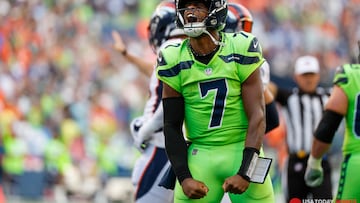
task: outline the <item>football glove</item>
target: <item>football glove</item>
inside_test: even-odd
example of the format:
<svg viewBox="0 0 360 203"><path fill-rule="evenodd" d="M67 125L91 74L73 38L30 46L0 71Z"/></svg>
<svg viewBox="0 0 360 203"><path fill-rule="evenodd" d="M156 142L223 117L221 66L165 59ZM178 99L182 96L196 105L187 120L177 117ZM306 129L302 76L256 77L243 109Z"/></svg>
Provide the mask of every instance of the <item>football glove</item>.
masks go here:
<svg viewBox="0 0 360 203"><path fill-rule="evenodd" d="M316 187L321 185L323 181L323 169L321 165L322 158L318 159L316 159L311 154L308 160L307 166L304 177L306 185L307 185L310 187Z"/></svg>
<svg viewBox="0 0 360 203"><path fill-rule="evenodd" d="M135 137L133 144L137 150L138 149L142 154L144 152L148 145L148 141L141 139L140 140L138 136L136 139Z"/></svg>
<svg viewBox="0 0 360 203"><path fill-rule="evenodd" d="M131 122L130 127L131 134L133 138L134 142L133 143L136 149L137 148L140 152L144 152L144 151L147 147L148 142L148 138L147 140L140 132L140 128L141 129L144 123L144 119L143 117L139 117L137 118L136 118Z"/></svg>

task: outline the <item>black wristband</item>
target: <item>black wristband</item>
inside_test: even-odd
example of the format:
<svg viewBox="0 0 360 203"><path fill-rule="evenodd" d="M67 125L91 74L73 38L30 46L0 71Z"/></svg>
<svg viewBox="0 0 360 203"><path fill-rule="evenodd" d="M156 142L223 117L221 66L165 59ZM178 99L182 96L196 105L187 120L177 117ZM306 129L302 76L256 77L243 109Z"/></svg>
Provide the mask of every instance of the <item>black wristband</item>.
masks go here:
<svg viewBox="0 0 360 203"><path fill-rule="evenodd" d="M124 50L120 52L124 57L127 53L127 49L124 49Z"/></svg>
<svg viewBox="0 0 360 203"><path fill-rule="evenodd" d="M258 149L251 147L245 147L243 151L243 156L242 163L239 170L237 174L241 176L248 181L250 181L252 172L255 168L255 167L259 153L260 153Z"/></svg>

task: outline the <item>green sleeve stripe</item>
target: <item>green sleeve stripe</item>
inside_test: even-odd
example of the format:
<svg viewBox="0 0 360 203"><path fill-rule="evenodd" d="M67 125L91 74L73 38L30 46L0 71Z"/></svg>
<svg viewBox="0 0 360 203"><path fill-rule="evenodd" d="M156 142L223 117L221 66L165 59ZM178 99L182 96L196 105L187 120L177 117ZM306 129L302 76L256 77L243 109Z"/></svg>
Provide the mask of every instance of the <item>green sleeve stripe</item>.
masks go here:
<svg viewBox="0 0 360 203"><path fill-rule="evenodd" d="M158 71L158 75L162 77L170 77L177 76L180 72L182 70L186 69L190 69L191 67L194 63L194 61L190 60L192 61L185 61L181 62L178 64L168 69L164 70L160 70Z"/></svg>
<svg viewBox="0 0 360 203"><path fill-rule="evenodd" d="M224 62L228 63L233 62L233 61L242 65L246 65L258 63L260 61L259 57L255 56L254 57L250 56L246 56L238 54L229 54L231 55L223 56L219 56Z"/></svg>

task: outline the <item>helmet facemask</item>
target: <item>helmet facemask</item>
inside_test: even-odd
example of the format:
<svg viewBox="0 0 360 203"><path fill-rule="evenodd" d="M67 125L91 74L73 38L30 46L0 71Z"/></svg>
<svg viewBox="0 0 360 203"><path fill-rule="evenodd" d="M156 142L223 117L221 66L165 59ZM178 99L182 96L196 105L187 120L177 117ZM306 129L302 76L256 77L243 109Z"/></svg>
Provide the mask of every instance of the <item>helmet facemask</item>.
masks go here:
<svg viewBox="0 0 360 203"><path fill-rule="evenodd" d="M197 37L204 33L204 32L207 28L205 24L205 22L206 18L205 18L200 22L199 23L197 18L198 18L196 14L198 12L208 12L200 9L191 9L185 8L183 9L179 9L179 11L180 15L178 16L183 25L183 27L185 34L191 37ZM185 11L187 14L189 19L193 18L194 20L191 22L189 22L185 23L185 18L184 20Z"/></svg>
<svg viewBox="0 0 360 203"><path fill-rule="evenodd" d="M204 33L209 29L213 29L222 30L225 25L225 21L227 14L227 4L225 0L202 0L196 1L176 0L177 18L176 22L178 27L184 29L185 34L191 37L197 37ZM186 3L196 2L203 3L208 9L207 16L199 23L197 19L193 22L185 23L184 14L186 10L188 15L194 15L195 19L197 16L194 12L205 12L200 9L191 9L185 7Z"/></svg>

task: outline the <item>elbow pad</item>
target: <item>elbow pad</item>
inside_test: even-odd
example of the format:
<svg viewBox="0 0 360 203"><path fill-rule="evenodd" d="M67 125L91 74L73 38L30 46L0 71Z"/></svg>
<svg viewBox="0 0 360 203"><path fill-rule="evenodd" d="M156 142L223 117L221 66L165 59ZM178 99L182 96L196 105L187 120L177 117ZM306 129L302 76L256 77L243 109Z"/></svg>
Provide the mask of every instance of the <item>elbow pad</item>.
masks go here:
<svg viewBox="0 0 360 203"><path fill-rule="evenodd" d="M336 131L338 128L342 120L343 116L344 115L342 115L330 110L325 110L325 111L319 124L314 133L314 135L317 139L321 141L329 144L333 142L332 141Z"/></svg>

